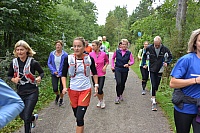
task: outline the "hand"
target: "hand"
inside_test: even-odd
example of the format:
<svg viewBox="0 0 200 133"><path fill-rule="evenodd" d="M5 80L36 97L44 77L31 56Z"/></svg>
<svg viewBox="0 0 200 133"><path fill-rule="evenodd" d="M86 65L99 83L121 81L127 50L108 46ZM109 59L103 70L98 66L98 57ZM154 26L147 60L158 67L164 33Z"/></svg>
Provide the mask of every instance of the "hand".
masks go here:
<svg viewBox="0 0 200 133"><path fill-rule="evenodd" d="M94 90L95 90L95 94L92 96L96 97L98 93L98 87L95 87Z"/></svg>
<svg viewBox="0 0 200 133"><path fill-rule="evenodd" d="M69 90L67 89L69 88L63 88L62 92L64 96L67 92Z"/></svg>
<svg viewBox="0 0 200 133"><path fill-rule="evenodd" d="M16 77L11 79L11 81L15 83L15 84L19 84L17 83L22 79L18 77L20 76L18 76Z"/></svg>
<svg viewBox="0 0 200 133"><path fill-rule="evenodd" d="M106 72L106 67L104 66L102 70L104 72Z"/></svg>
<svg viewBox="0 0 200 133"><path fill-rule="evenodd" d="M167 63L165 61L163 64L164 67L167 67Z"/></svg>
<svg viewBox="0 0 200 133"><path fill-rule="evenodd" d="M114 70L116 69L113 67L111 67L112 72Z"/></svg>
<svg viewBox="0 0 200 133"><path fill-rule="evenodd" d="M146 69L147 67L147 65L144 65L143 68Z"/></svg>
<svg viewBox="0 0 200 133"><path fill-rule="evenodd" d="M38 85L41 81L41 77L39 76L35 79L37 83Z"/></svg>
<svg viewBox="0 0 200 133"><path fill-rule="evenodd" d="M56 72L54 72L55 75L59 75L58 74L57 70Z"/></svg>
<svg viewBox="0 0 200 133"><path fill-rule="evenodd" d="M125 64L124 67L129 68L129 65L127 64Z"/></svg>

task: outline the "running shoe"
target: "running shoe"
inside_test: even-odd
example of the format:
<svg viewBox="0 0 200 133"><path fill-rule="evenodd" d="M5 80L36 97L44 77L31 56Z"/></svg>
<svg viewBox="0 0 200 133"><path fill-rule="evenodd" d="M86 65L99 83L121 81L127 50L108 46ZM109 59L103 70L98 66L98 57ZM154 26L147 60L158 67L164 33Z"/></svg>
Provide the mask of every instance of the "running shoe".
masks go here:
<svg viewBox="0 0 200 133"><path fill-rule="evenodd" d="M60 99L59 104L59 106L62 106L64 104L63 99Z"/></svg>
<svg viewBox="0 0 200 133"><path fill-rule="evenodd" d="M58 104L58 101L60 97L60 95L56 95L55 104Z"/></svg>
<svg viewBox="0 0 200 133"><path fill-rule="evenodd" d="M142 92L142 95L145 95L146 93L146 91L144 89Z"/></svg>
<svg viewBox="0 0 200 133"><path fill-rule="evenodd" d="M117 97L115 101L115 104L119 104L120 102L119 97Z"/></svg>
<svg viewBox="0 0 200 133"><path fill-rule="evenodd" d="M119 98L120 101L124 101L123 96L121 94Z"/></svg>
<svg viewBox="0 0 200 133"><path fill-rule="evenodd" d="M32 128L35 128L36 124L36 122L38 119L38 114L34 114L35 119L32 121Z"/></svg>
<svg viewBox="0 0 200 133"><path fill-rule="evenodd" d="M97 107L100 108L101 106L101 101L99 100L97 104Z"/></svg>
<svg viewBox="0 0 200 133"><path fill-rule="evenodd" d="M105 107L105 101L103 99L101 102L101 109L104 109Z"/></svg>
<svg viewBox="0 0 200 133"><path fill-rule="evenodd" d="M152 103L152 111L157 111L156 103Z"/></svg>

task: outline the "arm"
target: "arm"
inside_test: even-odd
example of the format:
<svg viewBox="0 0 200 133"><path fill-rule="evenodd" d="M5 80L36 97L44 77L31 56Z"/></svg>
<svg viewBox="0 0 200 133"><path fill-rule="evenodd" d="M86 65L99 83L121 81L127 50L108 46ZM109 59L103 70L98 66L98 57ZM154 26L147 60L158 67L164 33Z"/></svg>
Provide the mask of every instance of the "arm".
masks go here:
<svg viewBox="0 0 200 133"><path fill-rule="evenodd" d="M65 94L67 93L67 87L66 82L68 70L69 65L68 62L68 58L67 56L64 60L62 72L62 77L61 77L63 88L63 89L62 93Z"/></svg>
<svg viewBox="0 0 200 133"><path fill-rule="evenodd" d="M138 59L141 60L142 58L141 53L142 55L142 49L140 49L138 53Z"/></svg>
<svg viewBox="0 0 200 133"><path fill-rule="evenodd" d="M52 64L53 62L51 58L52 55L53 57L52 51L49 56L47 64L52 74L56 73L57 72L56 68L54 68Z"/></svg>
<svg viewBox="0 0 200 133"><path fill-rule="evenodd" d="M39 74L40 75L36 78L36 82L39 84L41 81L41 80L44 76L44 72L42 68L39 63L40 62L38 62L35 60L33 60L34 68Z"/></svg>
<svg viewBox="0 0 200 133"><path fill-rule="evenodd" d="M94 90L95 88L95 92L94 96L96 96L98 93L98 86L99 88L98 82L98 78L97 71L95 65L94 59L91 57L90 57L92 62L91 66L90 66L92 74L93 74L94 84L95 82L95 86Z"/></svg>
<svg viewBox="0 0 200 133"><path fill-rule="evenodd" d="M167 62L166 62L169 66L169 62L170 64L172 60L172 55L171 51L167 48L168 58L167 57Z"/></svg>
<svg viewBox="0 0 200 133"><path fill-rule="evenodd" d="M107 55L105 53L105 58L104 56L105 60L105 64L102 71L105 72L106 72L106 69L109 63L109 60Z"/></svg>
<svg viewBox="0 0 200 133"><path fill-rule="evenodd" d="M134 59L132 53L130 55L130 59L129 66L133 65L134 63Z"/></svg>
<svg viewBox="0 0 200 133"><path fill-rule="evenodd" d="M8 70L8 74L6 75L8 75L8 79L12 81L13 83L17 84L20 80L21 78L18 76L14 77L14 72L13 65L13 61L12 63L11 61L10 66Z"/></svg>
<svg viewBox="0 0 200 133"><path fill-rule="evenodd" d="M0 104L0 129L2 128L11 121L23 110L24 106L24 104L20 97L16 94L14 90L7 85L1 78L0 81L0 95L1 99Z"/></svg>
<svg viewBox="0 0 200 133"><path fill-rule="evenodd" d="M114 65L116 56L116 52L115 51L112 57L111 64L111 69L114 69L115 66Z"/></svg>
<svg viewBox="0 0 200 133"><path fill-rule="evenodd" d="M174 77L172 77L170 81L170 87L173 88L181 88L196 84L199 84L200 82L200 77L187 79L178 79Z"/></svg>

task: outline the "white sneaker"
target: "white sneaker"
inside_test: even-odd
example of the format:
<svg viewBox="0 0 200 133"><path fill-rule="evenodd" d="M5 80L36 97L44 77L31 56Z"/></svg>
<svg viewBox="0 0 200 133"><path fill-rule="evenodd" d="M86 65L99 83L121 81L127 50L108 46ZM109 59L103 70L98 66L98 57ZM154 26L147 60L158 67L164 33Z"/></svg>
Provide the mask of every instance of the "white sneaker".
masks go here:
<svg viewBox="0 0 200 133"><path fill-rule="evenodd" d="M101 105L101 109L104 109L105 107L105 102L106 101L102 100Z"/></svg>
<svg viewBox="0 0 200 133"><path fill-rule="evenodd" d="M98 101L97 106L99 109L101 106L101 101Z"/></svg>

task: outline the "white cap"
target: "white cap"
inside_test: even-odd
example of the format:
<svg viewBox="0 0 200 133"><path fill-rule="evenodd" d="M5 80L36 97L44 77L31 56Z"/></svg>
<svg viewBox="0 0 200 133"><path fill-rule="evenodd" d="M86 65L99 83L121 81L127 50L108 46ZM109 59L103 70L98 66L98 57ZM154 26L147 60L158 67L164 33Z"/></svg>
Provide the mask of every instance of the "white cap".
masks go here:
<svg viewBox="0 0 200 133"><path fill-rule="evenodd" d="M100 36L99 35L97 40L99 41L100 39L102 42L102 37Z"/></svg>

